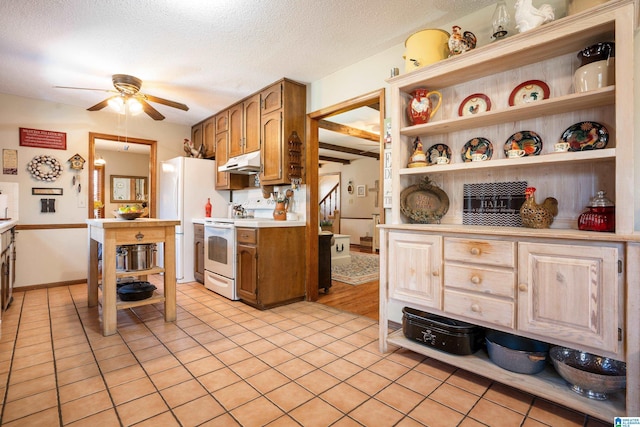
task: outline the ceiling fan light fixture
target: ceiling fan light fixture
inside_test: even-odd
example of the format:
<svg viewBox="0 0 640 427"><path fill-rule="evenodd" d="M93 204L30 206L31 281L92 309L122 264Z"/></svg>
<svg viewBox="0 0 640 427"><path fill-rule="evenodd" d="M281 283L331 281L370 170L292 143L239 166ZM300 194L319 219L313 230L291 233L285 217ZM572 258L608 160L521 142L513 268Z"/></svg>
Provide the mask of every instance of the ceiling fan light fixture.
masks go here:
<svg viewBox="0 0 640 427"><path fill-rule="evenodd" d="M107 101L109 107L121 114L124 114L124 101L122 97L123 96L118 95L111 98Z"/></svg>
<svg viewBox="0 0 640 427"><path fill-rule="evenodd" d="M136 115L141 113L142 111L143 113L143 106L136 98L130 97L126 100L126 105L128 110L132 115Z"/></svg>

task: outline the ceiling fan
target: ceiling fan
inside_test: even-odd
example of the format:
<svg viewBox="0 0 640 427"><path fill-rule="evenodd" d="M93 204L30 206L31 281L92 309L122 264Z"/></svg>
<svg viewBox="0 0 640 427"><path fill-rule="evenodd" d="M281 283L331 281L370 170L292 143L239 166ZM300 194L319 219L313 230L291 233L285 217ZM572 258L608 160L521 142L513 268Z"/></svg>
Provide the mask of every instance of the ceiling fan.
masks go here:
<svg viewBox="0 0 640 427"><path fill-rule="evenodd" d="M87 90L102 91L116 94L87 109L89 111L98 111L109 105L124 112L124 108L128 108L132 111L136 108L143 110L148 115L155 120L163 120L165 117L146 101L154 102L187 111L189 110L188 106L182 103L177 102L142 93L140 91L142 84L142 80L134 76L123 74L114 74L112 77L113 84L116 90L110 89L99 89L59 86L54 86L57 88ZM135 105L137 100L138 107Z"/></svg>

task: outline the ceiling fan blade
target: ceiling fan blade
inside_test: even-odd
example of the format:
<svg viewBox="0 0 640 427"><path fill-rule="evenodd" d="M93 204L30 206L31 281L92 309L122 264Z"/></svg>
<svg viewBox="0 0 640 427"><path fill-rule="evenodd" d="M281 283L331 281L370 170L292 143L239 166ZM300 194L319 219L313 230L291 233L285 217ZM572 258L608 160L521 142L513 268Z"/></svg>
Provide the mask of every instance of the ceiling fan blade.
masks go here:
<svg viewBox="0 0 640 427"><path fill-rule="evenodd" d="M145 94L143 95L142 95L146 100L166 105L175 108L187 111L189 110L188 106L182 103L177 102L165 99L150 95L146 94Z"/></svg>
<svg viewBox="0 0 640 427"><path fill-rule="evenodd" d="M91 111L97 111L102 109L108 105L108 101L112 98L108 98L91 107L90 107L86 110Z"/></svg>
<svg viewBox="0 0 640 427"><path fill-rule="evenodd" d="M118 92L112 89L107 89L87 88L75 87L59 86L52 86L55 88L69 89L82 90L98 91L112 93L118 93Z"/></svg>
<svg viewBox="0 0 640 427"><path fill-rule="evenodd" d="M163 120L165 117L143 99L138 98L138 99L142 105L143 109L149 116L155 120Z"/></svg>

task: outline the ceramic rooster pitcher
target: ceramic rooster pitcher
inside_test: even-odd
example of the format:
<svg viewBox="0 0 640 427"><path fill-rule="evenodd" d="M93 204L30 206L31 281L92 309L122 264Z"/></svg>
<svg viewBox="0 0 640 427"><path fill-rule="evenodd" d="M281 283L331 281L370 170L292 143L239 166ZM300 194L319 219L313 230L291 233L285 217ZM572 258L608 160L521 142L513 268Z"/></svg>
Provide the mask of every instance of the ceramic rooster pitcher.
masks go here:
<svg viewBox="0 0 640 427"><path fill-rule="evenodd" d="M429 91L425 88L421 88L415 90L412 94L412 96L408 106L408 117L411 125L425 124L430 120L440 107L442 100L442 96L440 92L436 91ZM435 106L433 106L432 99L437 99Z"/></svg>

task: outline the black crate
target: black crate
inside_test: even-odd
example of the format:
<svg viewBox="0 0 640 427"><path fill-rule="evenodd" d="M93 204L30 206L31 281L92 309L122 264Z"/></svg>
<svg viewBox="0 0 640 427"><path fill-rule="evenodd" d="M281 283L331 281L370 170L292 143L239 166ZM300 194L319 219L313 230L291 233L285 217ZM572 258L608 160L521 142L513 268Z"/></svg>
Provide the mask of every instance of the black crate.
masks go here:
<svg viewBox="0 0 640 427"><path fill-rule="evenodd" d="M484 338L484 329L478 326L421 311L407 307L403 307L403 334L410 339L439 350L458 355L468 355L476 352L482 347Z"/></svg>

